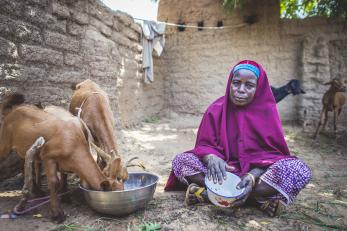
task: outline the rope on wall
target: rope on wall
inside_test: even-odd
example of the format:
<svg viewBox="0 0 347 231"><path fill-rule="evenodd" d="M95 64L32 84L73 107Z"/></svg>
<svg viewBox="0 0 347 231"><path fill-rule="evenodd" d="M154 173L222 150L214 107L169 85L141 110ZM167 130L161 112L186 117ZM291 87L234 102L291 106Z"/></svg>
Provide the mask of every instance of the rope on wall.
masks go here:
<svg viewBox="0 0 347 231"><path fill-rule="evenodd" d="M162 23L166 25L171 26L183 28L189 28L206 29L213 29L217 30L231 28L236 28L243 27L249 24L246 23L242 23L233 25L225 26L219 26L221 27L215 26L210 26L204 27L192 25L185 25L173 23L167 22L156 21L159 23ZM139 18L135 18L134 16L134 19L144 21L150 21L152 20L147 20Z"/></svg>

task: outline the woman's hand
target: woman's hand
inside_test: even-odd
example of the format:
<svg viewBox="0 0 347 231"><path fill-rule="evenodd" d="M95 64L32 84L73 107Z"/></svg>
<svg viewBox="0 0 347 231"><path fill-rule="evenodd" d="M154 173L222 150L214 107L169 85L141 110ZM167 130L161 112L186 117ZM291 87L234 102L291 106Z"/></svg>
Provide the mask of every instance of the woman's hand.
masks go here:
<svg viewBox="0 0 347 231"><path fill-rule="evenodd" d="M227 170L230 171L234 170L234 168L230 166L228 166L226 162L222 159L212 154L205 156L204 161L207 165L207 170L208 168L207 175L209 180L211 180L212 177L214 183L216 184L217 182L220 184L222 184L223 180L226 180L226 172Z"/></svg>
<svg viewBox="0 0 347 231"><path fill-rule="evenodd" d="M239 207L245 203L252 191L255 184L255 178L252 174L248 173L241 178L241 180L236 187L237 189L241 189L244 188L244 191L240 197L232 203L231 207Z"/></svg>

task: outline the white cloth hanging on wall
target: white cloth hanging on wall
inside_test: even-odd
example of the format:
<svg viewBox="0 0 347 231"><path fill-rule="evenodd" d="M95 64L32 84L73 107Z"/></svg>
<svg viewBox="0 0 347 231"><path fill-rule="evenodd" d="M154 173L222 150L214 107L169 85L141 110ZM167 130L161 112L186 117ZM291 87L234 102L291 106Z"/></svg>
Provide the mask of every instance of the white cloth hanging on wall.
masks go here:
<svg viewBox="0 0 347 231"><path fill-rule="evenodd" d="M163 23L151 21L145 21L145 19L142 26L143 34L143 67L145 76L144 77L144 81L148 84L153 82L154 80L153 67L153 59L152 54L154 49L156 52L157 56L160 56L163 50L165 43L165 36L164 34L166 25Z"/></svg>

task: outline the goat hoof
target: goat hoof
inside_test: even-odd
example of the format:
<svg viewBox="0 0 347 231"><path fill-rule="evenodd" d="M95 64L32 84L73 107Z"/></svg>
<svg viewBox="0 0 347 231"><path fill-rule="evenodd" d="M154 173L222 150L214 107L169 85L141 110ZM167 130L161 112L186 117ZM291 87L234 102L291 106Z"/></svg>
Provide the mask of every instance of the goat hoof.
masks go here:
<svg viewBox="0 0 347 231"><path fill-rule="evenodd" d="M52 213L52 217L51 215L52 222L53 221L59 224L65 221L66 220L66 216L63 211L60 211L56 213Z"/></svg>

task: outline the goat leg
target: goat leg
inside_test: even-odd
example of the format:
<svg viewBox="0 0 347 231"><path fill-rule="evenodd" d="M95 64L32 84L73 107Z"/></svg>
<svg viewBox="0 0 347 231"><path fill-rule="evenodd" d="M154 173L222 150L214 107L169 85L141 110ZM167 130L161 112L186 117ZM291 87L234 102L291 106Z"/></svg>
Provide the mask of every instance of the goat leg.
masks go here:
<svg viewBox="0 0 347 231"><path fill-rule="evenodd" d="M321 127L324 121L326 116L325 117L327 110L327 109L324 105L322 111L320 115L320 120L318 124L318 126L315 133L313 137L313 139L316 139L318 134L319 134Z"/></svg>
<svg viewBox="0 0 347 231"><path fill-rule="evenodd" d="M338 108L334 108L333 122L334 130L334 137L336 140L337 136L337 122L338 112Z"/></svg>
<svg viewBox="0 0 347 231"><path fill-rule="evenodd" d="M35 180L33 182L33 188L32 193L36 196L43 196L45 194L43 190L41 189L42 167L41 161L37 160L35 160L34 163L34 170Z"/></svg>
<svg viewBox="0 0 347 231"><path fill-rule="evenodd" d="M322 130L325 130L326 125L328 118L328 112L326 109L324 117L324 122L322 128Z"/></svg>
<svg viewBox="0 0 347 231"><path fill-rule="evenodd" d="M59 185L59 181L57 173L58 169L57 163L54 160L50 159L46 159L45 161L44 159L44 164L47 177L48 186L50 194L50 200L51 218L58 223L59 223L63 222L66 218L66 217L63 211L60 206L58 195Z"/></svg>
<svg viewBox="0 0 347 231"><path fill-rule="evenodd" d="M67 173L65 173L61 172L60 187L60 192L63 193L67 192L68 190ZM61 199L63 203L64 202L67 203L71 202L71 199L69 194L64 194L66 195L63 195Z"/></svg>

